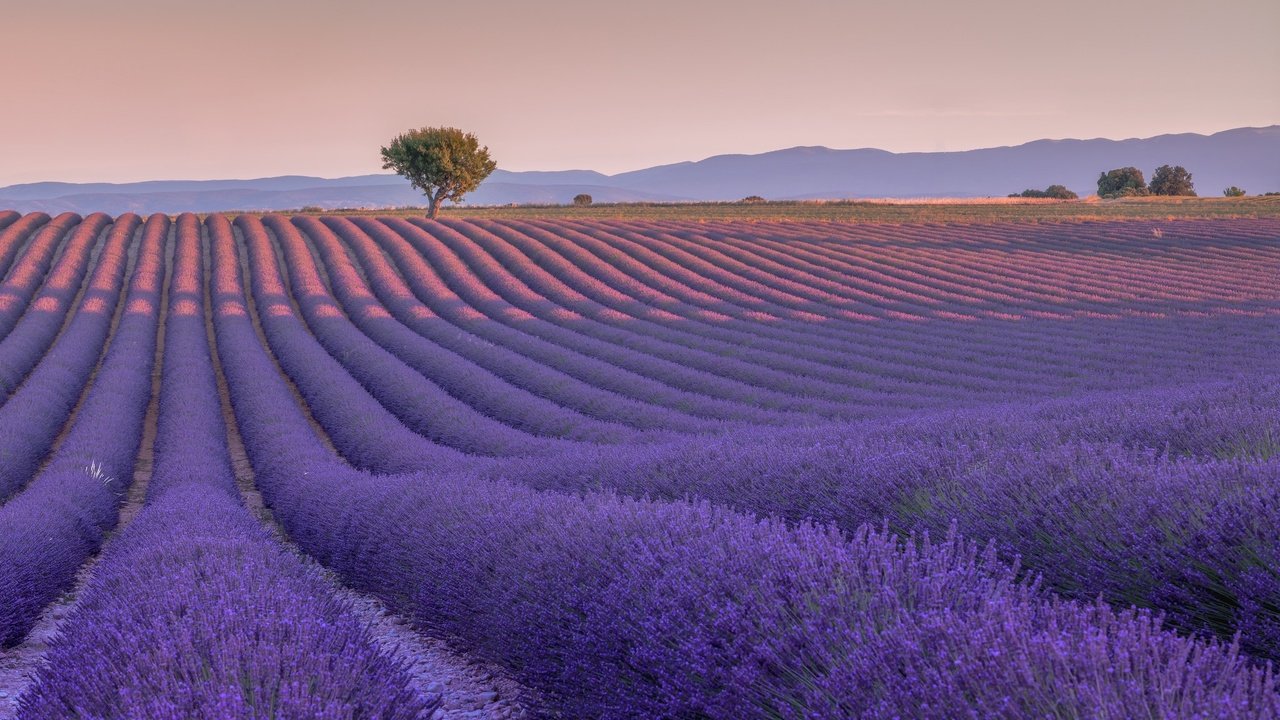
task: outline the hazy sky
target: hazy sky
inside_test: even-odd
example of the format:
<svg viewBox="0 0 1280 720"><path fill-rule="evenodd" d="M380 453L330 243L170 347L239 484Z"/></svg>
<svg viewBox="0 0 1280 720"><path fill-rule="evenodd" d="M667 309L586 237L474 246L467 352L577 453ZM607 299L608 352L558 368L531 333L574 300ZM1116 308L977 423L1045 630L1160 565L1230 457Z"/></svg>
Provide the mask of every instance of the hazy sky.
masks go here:
<svg viewBox="0 0 1280 720"><path fill-rule="evenodd" d="M451 124L475 132L505 169L587 168L613 172L728 152L756 152L801 144L933 151L1013 144L1043 137L1132 137L1280 123L1280 3L1275 0L980 2L683 0L616 3L573 0L413 2L402 0L216 0L0 0L0 184L51 179L79 181L235 177L298 174L336 176L380 171L378 147L403 128Z"/></svg>

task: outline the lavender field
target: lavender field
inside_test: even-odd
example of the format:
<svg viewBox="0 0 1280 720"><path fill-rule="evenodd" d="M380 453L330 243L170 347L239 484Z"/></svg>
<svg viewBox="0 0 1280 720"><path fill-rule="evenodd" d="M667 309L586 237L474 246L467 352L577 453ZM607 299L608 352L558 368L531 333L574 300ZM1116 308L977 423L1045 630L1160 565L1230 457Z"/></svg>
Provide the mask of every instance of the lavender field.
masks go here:
<svg viewBox="0 0 1280 720"><path fill-rule="evenodd" d="M1280 219L952 224L273 216L0 215L0 718L1272 718L1280 716L1280 298ZM469 668L450 683L432 653Z"/></svg>

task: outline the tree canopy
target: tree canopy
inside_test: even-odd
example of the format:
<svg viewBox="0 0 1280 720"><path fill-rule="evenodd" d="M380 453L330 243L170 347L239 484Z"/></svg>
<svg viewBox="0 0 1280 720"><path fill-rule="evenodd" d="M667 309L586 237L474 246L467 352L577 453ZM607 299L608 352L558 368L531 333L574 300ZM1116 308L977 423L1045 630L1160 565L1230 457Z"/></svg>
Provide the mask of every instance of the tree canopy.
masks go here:
<svg viewBox="0 0 1280 720"><path fill-rule="evenodd" d="M408 179L413 186L424 193L428 200L428 217L435 218L443 201L460 201L466 193L473 191L496 167L496 162L490 158L487 146L482 148L474 135L453 127L425 127L400 134L380 150L384 169L391 169Z"/></svg>
<svg viewBox="0 0 1280 720"><path fill-rule="evenodd" d="M1064 186L1059 184L1049 185L1045 190L1029 189L1025 190L1020 193L1012 193L1009 197L1073 200L1078 199L1078 195Z"/></svg>
<svg viewBox="0 0 1280 720"><path fill-rule="evenodd" d="M1099 197L1106 198L1113 198L1148 194L1148 189L1143 173L1135 167L1124 167L1101 173L1097 184Z"/></svg>
<svg viewBox="0 0 1280 720"><path fill-rule="evenodd" d="M1153 175L1149 188L1152 194L1167 196L1196 196L1191 173L1181 166L1171 166L1166 164L1158 167Z"/></svg>

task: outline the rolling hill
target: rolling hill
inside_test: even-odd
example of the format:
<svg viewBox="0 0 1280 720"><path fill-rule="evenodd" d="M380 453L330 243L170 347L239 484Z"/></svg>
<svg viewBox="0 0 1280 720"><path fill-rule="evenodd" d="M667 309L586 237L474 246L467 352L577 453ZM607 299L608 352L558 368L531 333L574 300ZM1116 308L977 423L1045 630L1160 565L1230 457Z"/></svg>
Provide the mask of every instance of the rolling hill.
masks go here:
<svg viewBox="0 0 1280 720"><path fill-rule="evenodd" d="M569 203L576 194L588 193L598 202L732 201L752 194L772 199L826 199L884 197L994 197L1058 182L1085 196L1094 190L1096 177L1104 169L1134 165L1149 175L1156 166L1167 163L1187 166L1201 195L1218 195L1225 186L1236 185L1253 192L1280 190L1280 124L1261 128L1240 128L1207 135L1184 133L1141 139L1039 140L1021 145L954 152L895 153L871 148L842 150L823 147L798 147L751 155L724 155L610 175L586 170L550 171L496 171L467 201L481 205ZM40 182L0 188L0 206L21 211L136 213L231 210L277 210L313 206L328 209L348 207L382 208L422 204L421 196L396 175L376 174L337 178L290 176L241 180L152 181L128 183L82 183Z"/></svg>

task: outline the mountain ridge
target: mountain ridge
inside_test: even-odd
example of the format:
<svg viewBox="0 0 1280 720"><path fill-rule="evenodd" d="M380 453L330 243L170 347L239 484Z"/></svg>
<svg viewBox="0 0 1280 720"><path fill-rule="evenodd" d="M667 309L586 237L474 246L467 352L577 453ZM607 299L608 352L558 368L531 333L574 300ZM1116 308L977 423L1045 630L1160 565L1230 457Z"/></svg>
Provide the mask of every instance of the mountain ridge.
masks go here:
<svg viewBox="0 0 1280 720"><path fill-rule="evenodd" d="M569 203L576 194L588 193L598 202L733 201L752 194L772 199L850 199L876 197L989 197L1062 183L1083 196L1093 192L1098 172L1132 164L1149 175L1158 164L1187 166L1201 195L1217 195L1230 184L1255 192L1280 190L1280 125L1229 129L1211 134L1175 133L1143 138L1042 139L1020 144L958 151L897 153L875 148L835 149L819 145L797 146L752 154L724 154L607 175L591 170L521 171L497 170L467 200L474 205ZM244 179L154 180L126 183L36 182L0 187L0 207L27 212L163 212L235 210L288 210L305 206L386 208L423 204L421 195L395 174L368 174L331 178L291 175Z"/></svg>

